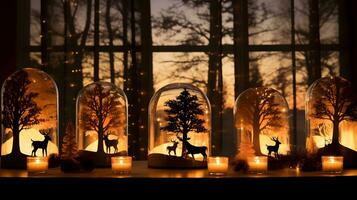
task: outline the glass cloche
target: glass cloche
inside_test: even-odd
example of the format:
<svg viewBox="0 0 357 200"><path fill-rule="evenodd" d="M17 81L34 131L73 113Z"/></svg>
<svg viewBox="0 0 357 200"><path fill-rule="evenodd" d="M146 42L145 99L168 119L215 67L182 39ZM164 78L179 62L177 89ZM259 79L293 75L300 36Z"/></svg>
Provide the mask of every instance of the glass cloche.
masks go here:
<svg viewBox="0 0 357 200"><path fill-rule="evenodd" d="M77 109L76 130L78 147L81 155L87 158L92 159L97 167L110 167L110 157L122 155L127 155L128 149L128 114L127 99L125 93L120 89L114 85L108 82L95 82L84 87L79 93L77 100Z"/></svg>
<svg viewBox="0 0 357 200"><path fill-rule="evenodd" d="M349 81L341 77L335 76L328 76L315 81L309 88L306 95L306 105L305 109L306 117L306 129L307 135L306 144L307 152L311 154L326 155L343 155L345 167L357 167L357 110L356 91L353 90Z"/></svg>
<svg viewBox="0 0 357 200"><path fill-rule="evenodd" d="M158 168L203 168L207 166L207 158L210 154L211 148L211 110L209 101L205 94L198 88L192 85L183 83L174 83L163 87L154 94L149 105L149 136L148 163L149 167Z"/></svg>
<svg viewBox="0 0 357 200"><path fill-rule="evenodd" d="M279 155L286 154L290 151L289 114L289 110L288 105L284 97L275 89L264 87L259 87L257 88L251 88L246 90L239 95L235 103L234 112L234 123L237 135L238 152L237 157L241 160L246 160L250 157L267 155L273 158L279 158Z"/></svg>
<svg viewBox="0 0 357 200"><path fill-rule="evenodd" d="M1 164L2 168L26 168L26 156L49 156L52 154L58 154L58 90L55 82L48 74L38 69L32 68L24 68L14 73L6 79L2 87L1 94L2 101L1 108L1 130L2 134L1 157Z"/></svg>

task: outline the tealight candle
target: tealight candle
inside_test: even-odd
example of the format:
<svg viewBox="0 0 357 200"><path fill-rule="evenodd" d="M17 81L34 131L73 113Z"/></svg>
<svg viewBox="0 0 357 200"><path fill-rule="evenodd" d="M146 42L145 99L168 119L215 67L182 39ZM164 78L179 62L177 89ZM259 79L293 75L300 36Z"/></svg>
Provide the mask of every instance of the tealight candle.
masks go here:
<svg viewBox="0 0 357 200"><path fill-rule="evenodd" d="M249 157L247 161L248 165L248 168L249 172L256 173L263 173L267 172L268 160L266 156L255 156L253 157Z"/></svg>
<svg viewBox="0 0 357 200"><path fill-rule="evenodd" d="M48 158L46 157L27 157L27 171L30 173L46 173L48 169Z"/></svg>
<svg viewBox="0 0 357 200"><path fill-rule="evenodd" d="M111 161L112 171L115 173L123 174L127 174L131 172L132 164L132 157L128 156L119 156L117 157L111 157Z"/></svg>
<svg viewBox="0 0 357 200"><path fill-rule="evenodd" d="M207 162L208 167L208 171L210 175L225 175L227 173L228 169L228 161L229 161L228 157L208 157L208 164Z"/></svg>
<svg viewBox="0 0 357 200"><path fill-rule="evenodd" d="M343 170L343 157L341 156L323 156L321 157L322 161L322 171L326 172L335 173L341 173Z"/></svg>

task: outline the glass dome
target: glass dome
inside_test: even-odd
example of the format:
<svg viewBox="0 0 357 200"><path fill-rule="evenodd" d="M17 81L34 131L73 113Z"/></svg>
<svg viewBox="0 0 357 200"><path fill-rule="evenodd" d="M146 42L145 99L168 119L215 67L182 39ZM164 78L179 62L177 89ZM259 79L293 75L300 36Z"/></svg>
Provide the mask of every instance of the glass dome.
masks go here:
<svg viewBox="0 0 357 200"><path fill-rule="evenodd" d="M189 84L181 83L172 83L158 90L151 99L149 106L149 136L148 163L149 167L158 168L203 168L207 167L207 158L210 154L211 148L211 110L209 100L201 90L196 87Z"/></svg>
<svg viewBox="0 0 357 200"><path fill-rule="evenodd" d="M58 154L58 91L55 81L47 74L39 69L25 68L14 73L6 79L2 87L1 94L2 101L1 110L2 139L1 152L1 164L3 168L26 168L26 156L48 156L52 154Z"/></svg>
<svg viewBox="0 0 357 200"><path fill-rule="evenodd" d="M77 109L76 130L78 147L81 155L94 161L97 167L110 167L110 156L127 155L128 147L128 127L127 125L128 117L127 99L125 93L114 85L108 82L95 82L84 87L79 93L77 100Z"/></svg>
<svg viewBox="0 0 357 200"><path fill-rule="evenodd" d="M289 153L290 150L289 123L288 105L284 97L277 91L275 89L263 87L259 87L257 88L251 88L246 90L239 95L235 103L234 112L234 123L237 135L238 153L238 159L246 160L248 157L266 155L276 158L280 155Z"/></svg>
<svg viewBox="0 0 357 200"><path fill-rule="evenodd" d="M357 104L355 91L352 88L350 83L344 78L336 76L328 76L320 79L314 82L309 88L306 95L305 114L306 112L306 127L307 137L306 144L307 152L311 154L338 155L343 155L346 167L351 166L357 167Z"/></svg>

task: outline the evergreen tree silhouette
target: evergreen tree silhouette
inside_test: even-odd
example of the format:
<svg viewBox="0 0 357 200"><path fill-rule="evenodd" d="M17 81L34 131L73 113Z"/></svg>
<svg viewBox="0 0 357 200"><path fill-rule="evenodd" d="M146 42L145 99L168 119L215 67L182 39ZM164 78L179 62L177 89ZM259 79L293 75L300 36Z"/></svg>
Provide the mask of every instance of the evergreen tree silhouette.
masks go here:
<svg viewBox="0 0 357 200"><path fill-rule="evenodd" d="M208 131L204 126L205 120L198 117L204 114L204 110L201 108L202 104L200 104L196 95L191 95L189 91L185 88L175 100L169 100L164 103L169 108L164 110L167 114L166 121L167 119L168 125L160 128L161 129L169 132L173 132L177 134L182 134L182 140L184 141L182 145L182 157L186 156L185 155L186 149L185 143L191 138L188 138L188 134L191 130L197 133L202 133Z"/></svg>
<svg viewBox="0 0 357 200"><path fill-rule="evenodd" d="M76 142L75 130L73 125L72 123L68 123L66 127L66 130L65 135L63 139L62 150L61 159L64 160L69 160L76 161L79 155L78 152L78 146Z"/></svg>
<svg viewBox="0 0 357 200"><path fill-rule="evenodd" d="M29 86L31 82L28 77L28 73L24 71L19 71L14 75L5 83L4 90L3 98L2 123L4 127L10 129L13 135L13 145L11 154L16 155L21 155L19 141L21 130L28 129L32 126L40 123L44 119L40 119L41 108L37 104L34 100L40 94L33 92L29 91Z"/></svg>

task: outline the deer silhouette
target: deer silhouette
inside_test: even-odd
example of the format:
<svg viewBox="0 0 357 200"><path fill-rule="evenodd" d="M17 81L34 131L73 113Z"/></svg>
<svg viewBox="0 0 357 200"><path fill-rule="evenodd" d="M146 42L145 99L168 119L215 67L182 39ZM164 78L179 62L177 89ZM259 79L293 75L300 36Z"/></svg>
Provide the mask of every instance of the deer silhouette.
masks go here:
<svg viewBox="0 0 357 200"><path fill-rule="evenodd" d="M109 135L113 134L110 132L107 133L109 134L104 134L103 138L105 142L107 154L108 153L110 154L111 147L115 148L114 149L114 153L117 153L118 151L118 139L112 139L114 140L109 139Z"/></svg>
<svg viewBox="0 0 357 200"><path fill-rule="evenodd" d="M207 153L206 155L207 147L205 146L195 146L189 143L188 141L184 140L181 138L177 136L178 139L185 145L186 149L186 150L185 154L187 155L191 154L192 157L195 161L194 154L202 154L202 155L205 161L207 158ZM187 138L187 140L190 140L190 138Z"/></svg>
<svg viewBox="0 0 357 200"><path fill-rule="evenodd" d="M175 141L170 141L174 143L173 144L172 146L167 146L167 149L169 156L172 150L173 151L176 157L176 150L179 142Z"/></svg>
<svg viewBox="0 0 357 200"><path fill-rule="evenodd" d="M271 140L275 142L275 145L267 145L268 155L271 156L271 153L274 152L275 158L278 158L279 154L278 153L279 147L281 143L278 138L279 137L272 137Z"/></svg>
<svg viewBox="0 0 357 200"><path fill-rule="evenodd" d="M47 156L47 150L48 142L51 141L51 137L49 135L52 131L54 129L50 128L48 129L42 129L38 131L44 136L44 140L42 141L35 141L31 139L32 143L33 150L31 154L31 156L36 156L36 153L38 149L42 149L42 156Z"/></svg>

